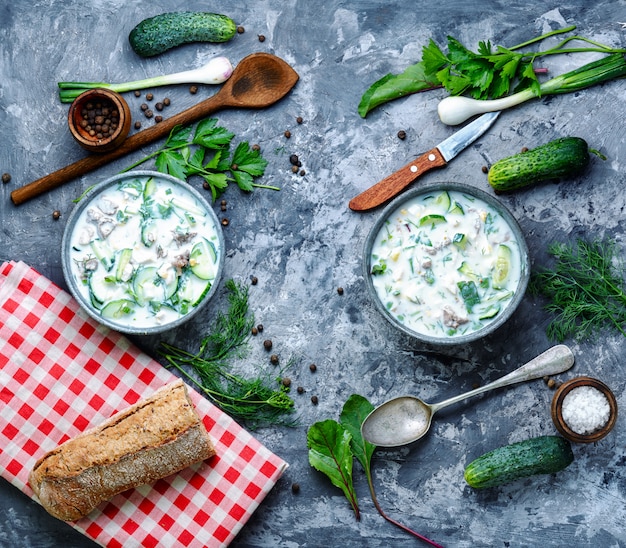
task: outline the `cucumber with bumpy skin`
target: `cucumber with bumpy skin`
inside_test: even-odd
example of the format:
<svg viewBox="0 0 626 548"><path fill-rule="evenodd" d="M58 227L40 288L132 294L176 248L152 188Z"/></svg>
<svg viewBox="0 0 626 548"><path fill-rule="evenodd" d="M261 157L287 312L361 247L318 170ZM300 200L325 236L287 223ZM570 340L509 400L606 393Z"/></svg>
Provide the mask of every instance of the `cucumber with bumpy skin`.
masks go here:
<svg viewBox="0 0 626 548"><path fill-rule="evenodd" d="M488 182L496 192L505 192L529 186L539 182L562 177L571 177L579 174L585 169L589 162L589 149L585 140L578 137L565 137L554 140L535 148L500 160L493 164L488 173Z"/></svg>
<svg viewBox="0 0 626 548"><path fill-rule="evenodd" d="M498 486L518 479L540 474L550 474L563 470L573 462L574 458L570 442L560 436L541 436L498 448L479 457L467 465L464 473L465 481L473 488L484 488Z"/></svg>
<svg viewBox="0 0 626 548"><path fill-rule="evenodd" d="M219 43L229 41L236 34L236 26L233 20L224 15L206 12L187 12L178 12L164 13L141 21L129 34L129 41L134 51L139 55L145 57L153 56L185 43L198 42L210 42Z"/></svg>

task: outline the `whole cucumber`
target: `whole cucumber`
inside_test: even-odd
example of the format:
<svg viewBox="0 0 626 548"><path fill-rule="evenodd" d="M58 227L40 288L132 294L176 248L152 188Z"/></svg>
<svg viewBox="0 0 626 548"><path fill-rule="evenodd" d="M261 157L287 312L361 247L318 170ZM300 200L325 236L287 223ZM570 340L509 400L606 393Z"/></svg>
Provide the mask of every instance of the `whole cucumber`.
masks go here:
<svg viewBox="0 0 626 548"><path fill-rule="evenodd" d="M467 465L464 473L465 481L473 488L485 488L501 485L522 478L534 475L555 473L562 470L571 464L574 458L570 442L564 438L557 436L540 436L498 448L479 457Z"/></svg>
<svg viewBox="0 0 626 548"><path fill-rule="evenodd" d="M233 20L224 15L206 12L188 12L164 13L141 21L129 34L129 41L134 51L139 55L145 57L153 56L185 43L198 42L225 42L233 38L236 32L236 26Z"/></svg>
<svg viewBox="0 0 626 548"><path fill-rule="evenodd" d="M562 177L570 177L581 173L589 163L589 149L585 140L578 137L564 137L549 142L533 149L500 160L493 164L488 173L488 182L497 193L509 191L532 185L539 182Z"/></svg>

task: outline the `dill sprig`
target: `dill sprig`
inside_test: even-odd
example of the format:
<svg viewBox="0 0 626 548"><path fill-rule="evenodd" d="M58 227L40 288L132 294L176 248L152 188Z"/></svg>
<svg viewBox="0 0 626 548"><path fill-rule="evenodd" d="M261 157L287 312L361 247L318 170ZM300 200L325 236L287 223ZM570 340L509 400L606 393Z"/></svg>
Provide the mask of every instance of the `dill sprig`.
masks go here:
<svg viewBox="0 0 626 548"><path fill-rule="evenodd" d="M248 299L248 287L229 279L227 283L229 307L226 314L219 312L209 332L202 340L196 353L190 352L162 341L160 353L166 361L168 366L176 369L199 389L206 397L236 420L245 422L247 427L254 428L269 424L293 424L293 421L286 420L285 416L293 411L294 403L288 394L288 389L268 374L260 374L253 378L246 378L233 373L229 364L230 360L244 357L248 349L247 345L254 322L254 316L249 312Z"/></svg>
<svg viewBox="0 0 626 548"><path fill-rule="evenodd" d="M616 243L609 239L590 242L579 239L575 246L562 243L551 244L548 248L548 253L556 258L556 265L554 269L543 269L533 274L529 288L532 294L547 296L551 302L544 308L557 315L547 327L548 337L559 342L564 341L569 335L578 340L594 336L603 328L612 327L625 336L626 312L626 295L624 288L623 268L616 258Z"/></svg>

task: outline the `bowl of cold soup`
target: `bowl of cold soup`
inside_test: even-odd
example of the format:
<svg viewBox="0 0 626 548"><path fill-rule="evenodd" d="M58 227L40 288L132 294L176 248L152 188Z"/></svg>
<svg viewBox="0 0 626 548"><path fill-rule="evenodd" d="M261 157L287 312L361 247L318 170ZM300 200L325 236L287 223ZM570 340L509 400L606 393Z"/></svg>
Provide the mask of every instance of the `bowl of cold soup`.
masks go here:
<svg viewBox="0 0 626 548"><path fill-rule="evenodd" d="M216 291L224 261L224 239L217 216L203 197L187 183L169 175L148 171L132 171L111 178L93 187L80 201L69 217L62 241L62 264L65 279L72 294L87 312L100 323L121 332L131 334L153 334L174 328L197 314Z"/></svg>
<svg viewBox="0 0 626 548"><path fill-rule="evenodd" d="M458 183L440 183L412 189L388 204L366 239L363 262L366 285L376 307L388 321L405 333L427 343L442 345L455 345L470 342L491 333L508 320L522 299L528 284L530 271L527 246L518 223L509 211L493 196L471 186Z"/></svg>

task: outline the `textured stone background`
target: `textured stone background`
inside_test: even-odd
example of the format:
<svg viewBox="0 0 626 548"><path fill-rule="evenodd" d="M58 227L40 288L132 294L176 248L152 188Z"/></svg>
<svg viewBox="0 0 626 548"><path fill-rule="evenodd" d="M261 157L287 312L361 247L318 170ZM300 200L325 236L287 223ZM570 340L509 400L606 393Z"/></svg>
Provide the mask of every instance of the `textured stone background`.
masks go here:
<svg viewBox="0 0 626 548"><path fill-rule="evenodd" d="M348 395L358 392L375 404L408 391L435 402L497 378L551 346L544 330L550 319L541 302L528 296L507 325L485 341L443 354L432 352L393 330L377 312L364 291L361 263L363 242L379 213L355 214L346 207L349 199L453 133L437 120L436 105L446 92L435 91L398 100L361 119L355 110L364 89L387 72L399 72L417 60L430 37L442 45L448 33L472 48L481 40L513 45L555 28L575 24L582 35L618 46L625 46L626 2L611 0L534 0L424 1L328 0L323 3L269 0L232 3L119 0L68 1L64 0L5 0L0 7L0 171L12 173L12 183L0 187L0 259L24 260L64 287L59 252L63 229L74 200L90 185L120 171L142 155L138 152L17 208L9 199L10 191L76 160L84 155L70 137L65 120L67 108L56 99L56 82L66 80L124 81L196 67L218 53L227 55L234 63L253 51L269 51L287 60L301 76L293 93L274 107L259 111L229 110L215 116L239 138L260 144L269 163L264 182L282 187L280 192L258 190L248 195L230 187L225 195L230 223L225 232L228 251L223 279L258 277L260 283L251 289L251 307L282 360L294 359L288 375L308 392L294 396L301 425L258 430L259 438L292 466L233 544L241 547L414 546L420 543L383 520L373 507L361 469L355 465L356 487L362 506L362 520L357 522L341 492L307 464L306 431L314 421L337 417ZM375 482L381 504L389 515L449 547L504 546L626 546L625 422L621 415L612 435L595 445L574 447L576 461L563 472L481 492L466 487L462 475L467 462L496 446L555 431L548 412L552 392L539 380L451 407L437 415L429 437L412 446L375 453ZM560 184L546 184L501 198L518 219L528 240L533 266L545 264L547 243L610 235L624 248L625 82L615 82L582 92L530 102L502 115L494 127L446 168L426 175L424 181L456 180L488 189L481 166L561 136L578 135L608 157L605 162L594 157L586 174ZM247 31L224 45L191 44L150 59L141 59L131 51L126 38L136 22L158 13L183 9L216 11L229 15ZM0 547L92 546L85 538L49 515L3 480L0 484ZM598 377L610 385L625 410L624 337L606 332L596 341L570 342L577 365L560 379L582 374ZM163 338L194 349L213 313ZM204 86L195 97L183 86L153 93L173 98L169 113L183 109L215 91ZM261 338L252 340L251 354L238 365L246 373L268 365ZM585 56L547 60L552 75L575 68ZM292 175L288 161L291 153L300 155L306 176ZM159 340L140 339L135 341L153 355ZM140 120L139 100L129 93L130 107ZM225 306L223 286L214 307ZM291 483L300 483L300 494L292 494ZM404 142L395 136L400 129L408 133ZM51 219L55 208L63 213L59 221ZM309 403L312 394L319 396L319 406Z"/></svg>

